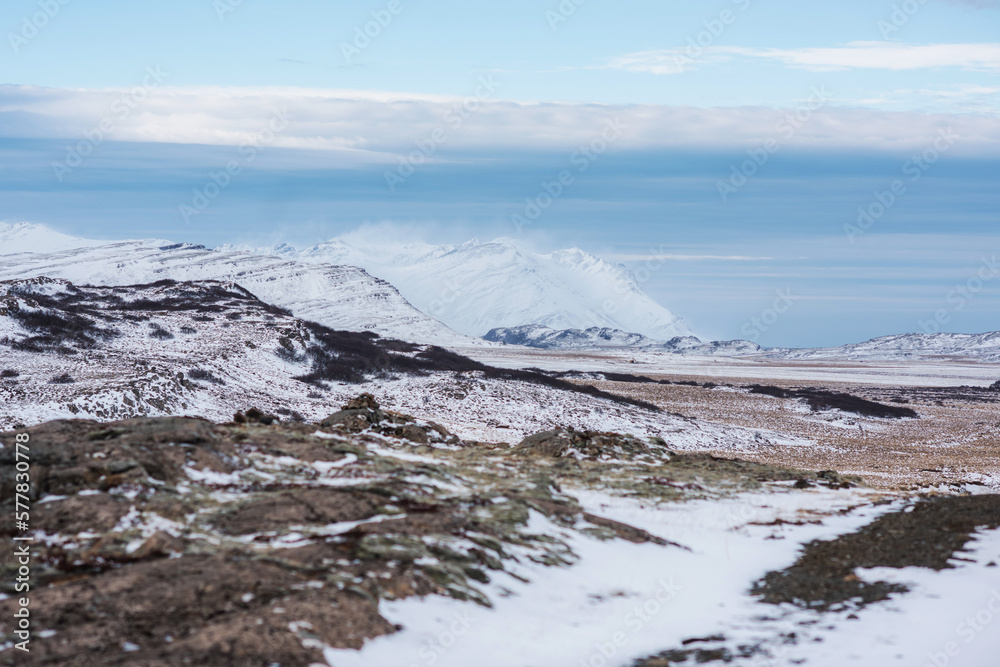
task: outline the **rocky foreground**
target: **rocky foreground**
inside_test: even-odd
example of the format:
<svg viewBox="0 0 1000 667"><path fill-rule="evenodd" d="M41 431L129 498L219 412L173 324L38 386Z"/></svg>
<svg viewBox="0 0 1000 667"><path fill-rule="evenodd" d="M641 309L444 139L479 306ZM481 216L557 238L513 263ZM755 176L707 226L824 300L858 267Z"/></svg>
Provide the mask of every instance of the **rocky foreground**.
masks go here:
<svg viewBox="0 0 1000 667"><path fill-rule="evenodd" d="M512 447L462 441L439 425L383 410L366 394L319 424L285 423L252 409L224 425L194 418L143 418L107 423L82 420L55 421L27 429L31 441L32 627L35 632L30 655L12 649L15 595L0 602L0 664L51 665L306 665L323 660L324 648L360 648L366 640L399 630L380 614L379 602L417 596L445 596L488 608L493 603L486 585L500 572L515 573L525 563L564 569L577 560L565 536L577 533L601 540L654 544L665 550L686 549L669 538L584 511L568 488L601 488L620 495L666 501L715 497L783 480L799 488L848 488L857 483L828 471L818 474L667 450L661 441L560 429L535 435ZM14 479L13 432L1 434L3 515L13 515ZM5 550L4 581L10 587L17 565ZM11 524L3 523L4 540L13 536ZM538 525L559 527L548 533Z"/></svg>

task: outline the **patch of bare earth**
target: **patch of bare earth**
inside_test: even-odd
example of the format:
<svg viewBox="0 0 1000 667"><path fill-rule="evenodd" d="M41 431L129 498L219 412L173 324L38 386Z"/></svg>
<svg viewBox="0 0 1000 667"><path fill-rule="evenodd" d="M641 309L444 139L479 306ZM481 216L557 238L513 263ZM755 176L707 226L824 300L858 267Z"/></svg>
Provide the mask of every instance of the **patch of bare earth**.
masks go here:
<svg viewBox="0 0 1000 667"><path fill-rule="evenodd" d="M710 381L702 377L650 375L651 379L692 384L660 384L587 380L604 390L651 402L665 410L691 417L756 429L765 429L810 439L817 444L811 447L777 444L740 453L740 457L764 463L814 470L830 469L862 477L871 486L887 490L908 490L941 484L977 484L992 479L995 485L1000 479L1000 392L976 388L937 388L870 386L845 383L809 384L774 380L766 383L788 390L818 389L846 393L887 405L911 408L919 414L919 419L877 419L839 411L812 411L803 401L750 393L747 388L761 381L756 378L714 378Z"/></svg>

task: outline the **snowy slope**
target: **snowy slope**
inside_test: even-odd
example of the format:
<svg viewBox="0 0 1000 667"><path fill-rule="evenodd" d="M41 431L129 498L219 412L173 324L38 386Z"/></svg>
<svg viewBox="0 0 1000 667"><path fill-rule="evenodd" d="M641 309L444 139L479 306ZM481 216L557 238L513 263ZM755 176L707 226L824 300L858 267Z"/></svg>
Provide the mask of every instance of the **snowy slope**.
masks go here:
<svg viewBox="0 0 1000 667"><path fill-rule="evenodd" d="M227 251L220 252L189 244L167 244L163 241L126 241L94 246L93 242L57 235L42 226L31 230L23 227L0 233L0 247L7 245L9 233L19 238L29 233L42 242L33 245L34 251L5 255L0 266L0 281L43 276L66 279L78 284L115 286L150 283L166 279L182 281L201 280L233 281L263 300L290 310L298 317L340 329L373 332L412 341L448 345L469 344L473 341L418 311L403 298L393 286L356 267L297 262L269 256ZM50 251L47 245L51 238L57 244L75 245L74 249Z"/></svg>
<svg viewBox="0 0 1000 667"><path fill-rule="evenodd" d="M768 356L775 358L812 360L843 359L881 361L914 359L938 357L968 357L994 363L1000 362L1000 332L978 334L954 334L950 333L928 334L906 334L881 337L860 343L831 348L801 349L780 349L768 351Z"/></svg>
<svg viewBox="0 0 1000 667"><path fill-rule="evenodd" d="M425 244L393 244L390 240L337 239L302 250L283 245L254 251L300 260L359 266L393 284L415 307L445 323L454 330L479 337L496 328L536 324L558 329L614 328L665 341L678 336L694 335L688 324L646 295L632 273L621 265L615 265L576 248L544 254L530 251L505 238L486 243L473 240L458 246L436 246Z"/></svg>
<svg viewBox="0 0 1000 667"><path fill-rule="evenodd" d="M60 418L120 419L137 416L195 415L222 422L252 405L272 414L300 413L305 419L318 422L358 393L371 392L387 407L441 423L460 437L497 442L516 442L528 434L561 426L663 438L671 449L757 450L780 442L807 446L813 443L761 430L714 424L522 379L488 378L481 370L455 371L447 362L425 371L384 371L377 365L388 353L372 358L373 368L360 382L330 380L308 383L299 378L314 370L306 350L318 343L314 328L263 302L233 283L197 282L118 287L79 287L62 280L33 279L0 283L0 431ZM353 344L345 334L343 348L333 351L338 357Z"/></svg>
<svg viewBox="0 0 1000 667"><path fill-rule="evenodd" d="M10 223L0 222L0 256L14 255L21 253L41 253L52 252L76 248L93 247L106 244L106 241L84 239L60 233L43 226L29 223ZM6 257L3 263L7 262Z"/></svg>

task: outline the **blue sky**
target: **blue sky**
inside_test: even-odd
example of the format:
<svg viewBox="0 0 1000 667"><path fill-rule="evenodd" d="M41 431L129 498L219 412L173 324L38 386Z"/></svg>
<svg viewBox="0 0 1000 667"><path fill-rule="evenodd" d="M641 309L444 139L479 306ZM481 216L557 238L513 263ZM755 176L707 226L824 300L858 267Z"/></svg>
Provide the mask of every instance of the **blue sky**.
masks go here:
<svg viewBox="0 0 1000 667"><path fill-rule="evenodd" d="M643 286L712 337L739 337L782 291L796 295L793 307L758 337L770 346L834 344L918 329L943 310L942 331L1000 330L1000 274L960 300L953 295L1000 249L1000 9L995 2L812 2L741 0L609 3L535 2L304 2L180 0L170 3L10 0L0 15L0 220L41 222L67 232L102 237L153 236L202 242L311 243L361 227L434 241L512 236L545 248L577 245L641 269L650 252L672 257ZM878 212L896 181L901 193L864 229L858 228L858 208ZM561 174L569 183L548 203ZM355 39L367 27L373 38Z"/></svg>

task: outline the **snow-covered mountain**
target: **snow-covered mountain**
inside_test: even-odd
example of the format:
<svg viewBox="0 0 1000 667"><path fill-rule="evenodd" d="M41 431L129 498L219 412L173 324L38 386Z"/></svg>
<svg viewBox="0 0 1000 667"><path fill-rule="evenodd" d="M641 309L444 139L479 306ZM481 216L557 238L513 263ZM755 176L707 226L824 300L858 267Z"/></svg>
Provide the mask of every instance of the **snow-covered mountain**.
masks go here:
<svg viewBox="0 0 1000 667"><path fill-rule="evenodd" d="M242 252L209 250L202 246L153 240L108 242L74 239L37 225L18 225L0 229L0 249L7 248L17 252L4 255L0 266L0 281L44 276L64 279L83 285L118 286L151 283L166 279L181 281L214 280L235 282L266 302L286 308L299 317L334 328L356 331L370 331L415 342L466 346L476 341L459 334L413 307L392 285L352 266L335 266L318 262L302 262L270 256Z"/></svg>
<svg viewBox="0 0 1000 667"><path fill-rule="evenodd" d="M356 237L335 239L300 251L287 245L252 250L256 252L302 261L359 266L396 286L411 304L457 331L472 336L482 336L492 329L532 324L557 329L615 328L662 341L695 334L686 322L647 296L631 271L576 248L548 253L533 252L505 238L486 243L475 240L456 246L437 246L425 244L397 244L388 239L376 241Z"/></svg>
<svg viewBox="0 0 1000 667"><path fill-rule="evenodd" d="M99 246L108 243L105 241L85 239L60 233L43 226L24 222L16 223L0 222L0 256L12 255L22 253L45 253L78 248Z"/></svg>
<svg viewBox="0 0 1000 667"><path fill-rule="evenodd" d="M867 360L873 361L955 357L972 358L1000 364L1000 332L978 334L955 334L951 333L923 334L914 333L879 337L865 342L829 348L799 349L778 349L768 351L768 356L785 359L803 359L807 360L840 359Z"/></svg>
<svg viewBox="0 0 1000 667"><path fill-rule="evenodd" d="M592 327L585 330L574 329L558 330L538 325L526 325L519 327L493 329L483 337L488 341L543 349L566 350L631 349L644 351L707 356L740 356L760 353L763 349L755 343L740 340L705 343L695 336L679 336L666 341L655 340L639 334L622 331L617 329Z"/></svg>

